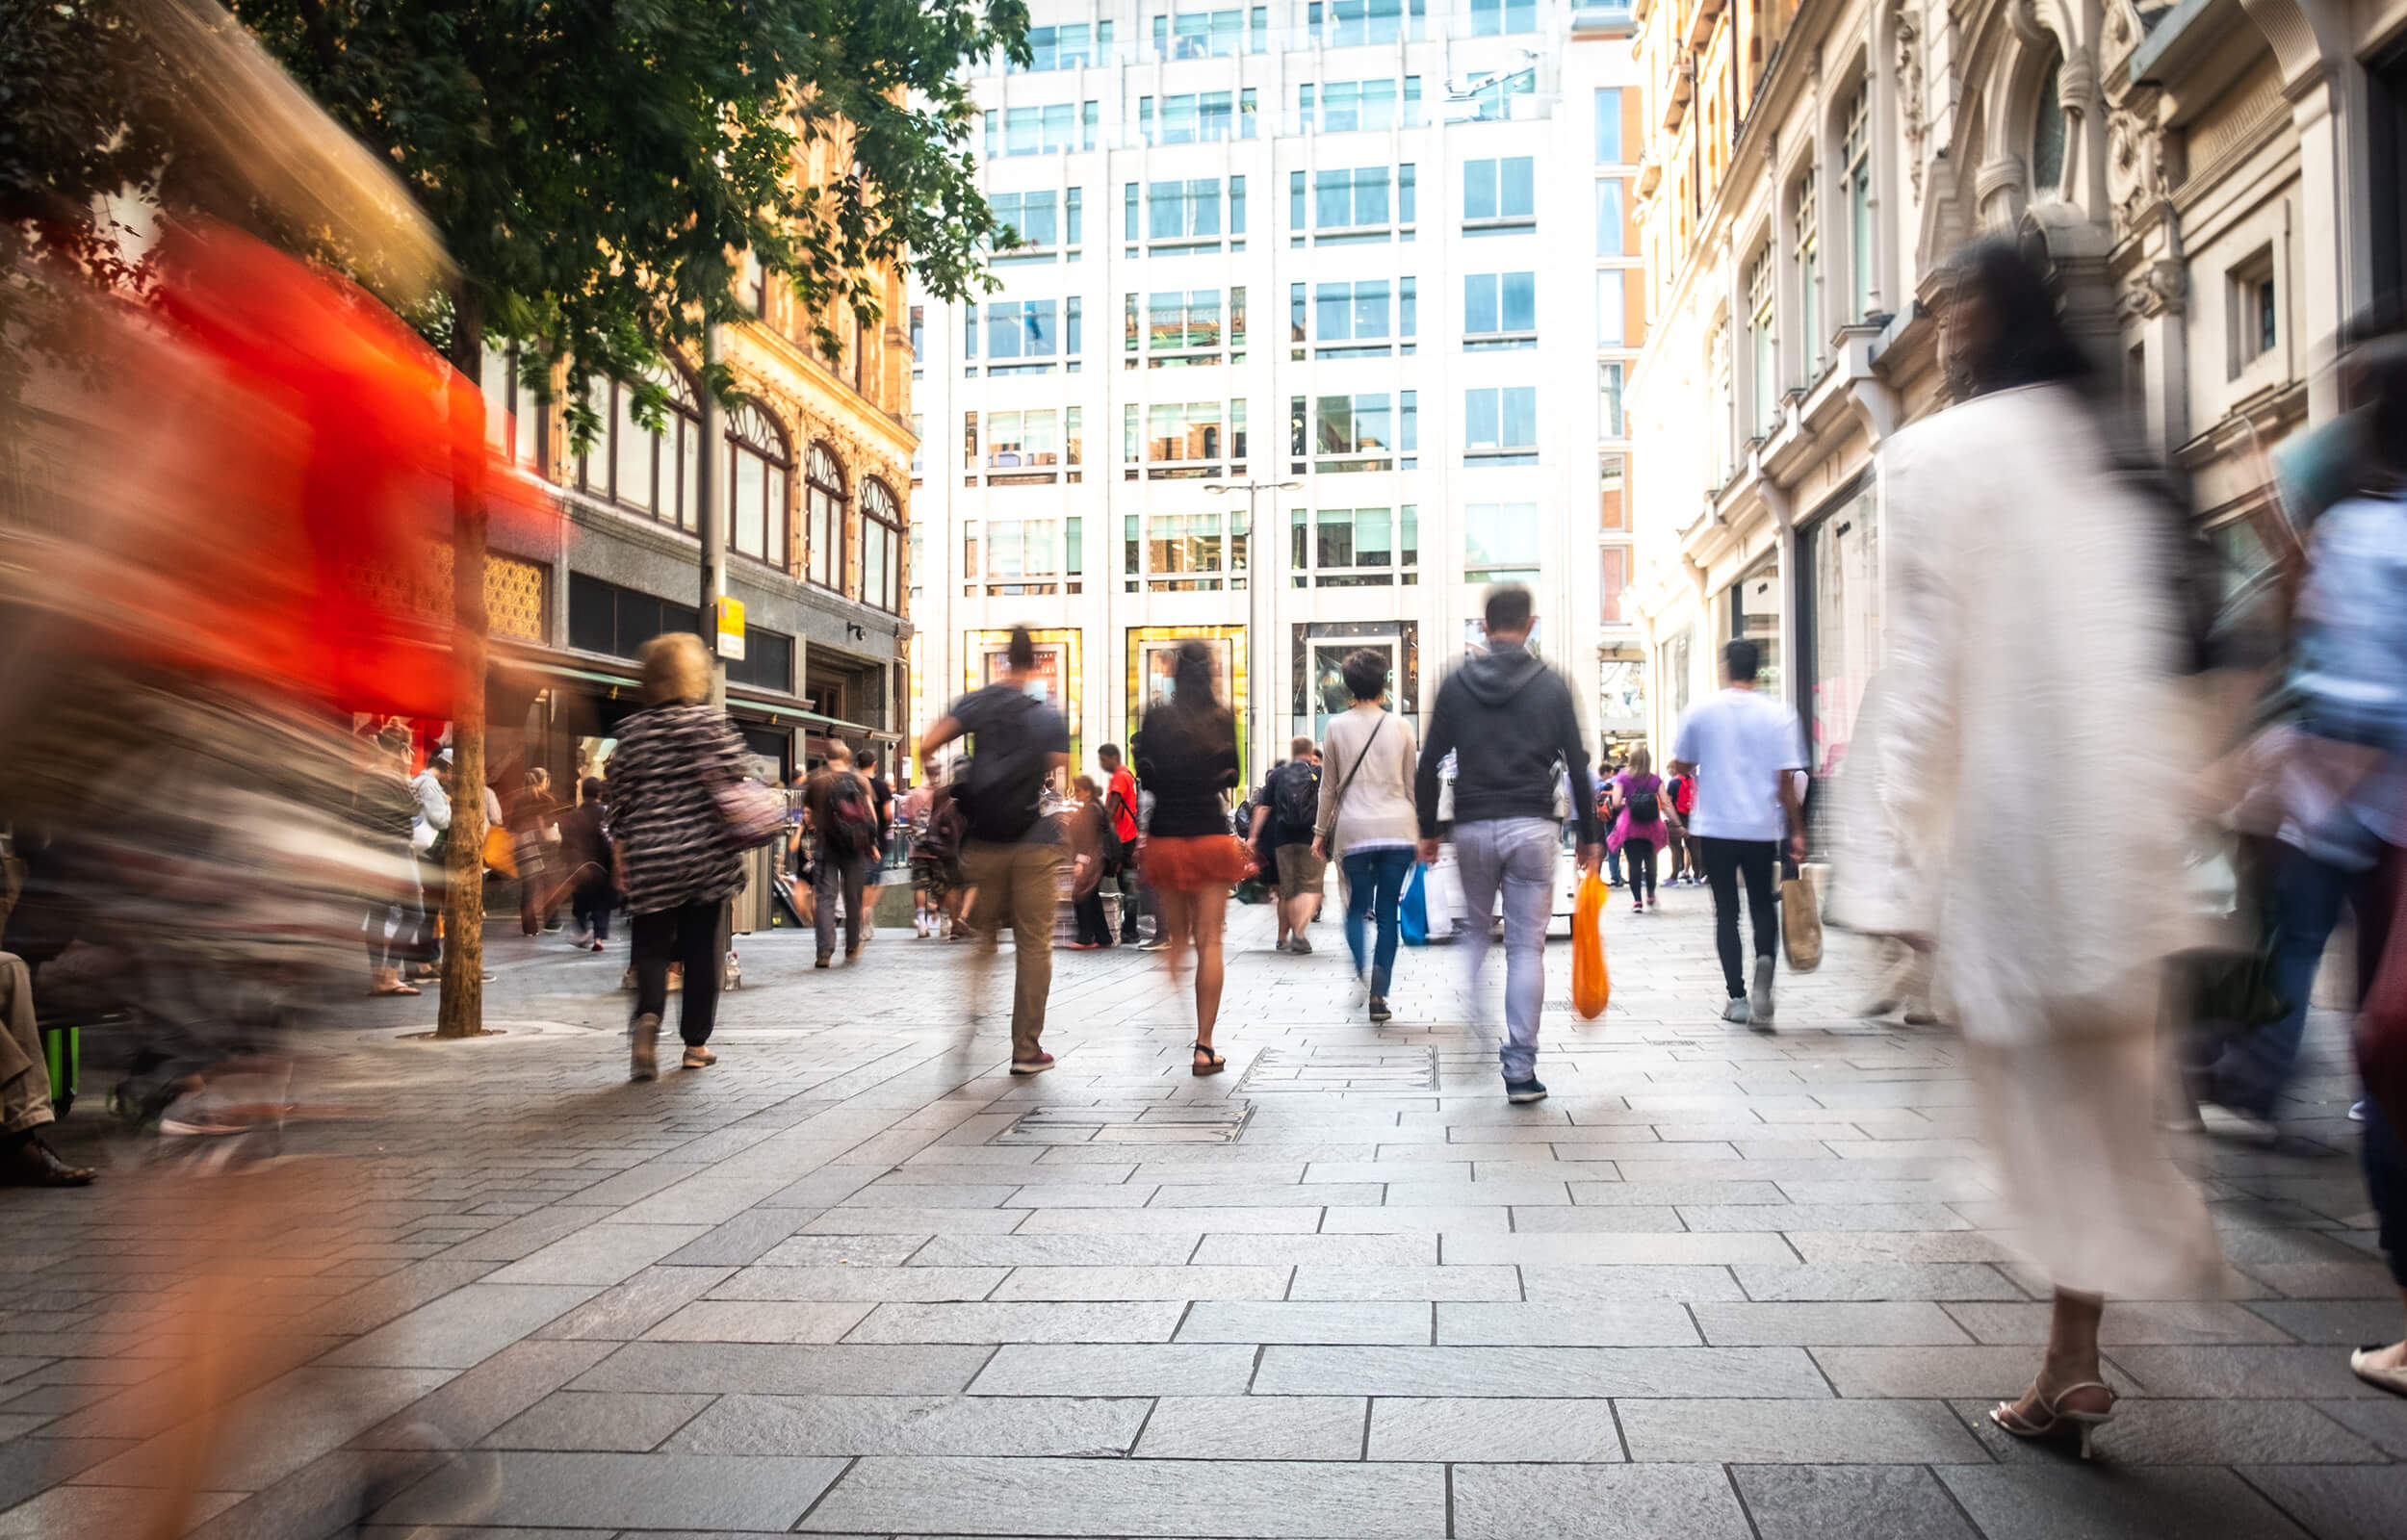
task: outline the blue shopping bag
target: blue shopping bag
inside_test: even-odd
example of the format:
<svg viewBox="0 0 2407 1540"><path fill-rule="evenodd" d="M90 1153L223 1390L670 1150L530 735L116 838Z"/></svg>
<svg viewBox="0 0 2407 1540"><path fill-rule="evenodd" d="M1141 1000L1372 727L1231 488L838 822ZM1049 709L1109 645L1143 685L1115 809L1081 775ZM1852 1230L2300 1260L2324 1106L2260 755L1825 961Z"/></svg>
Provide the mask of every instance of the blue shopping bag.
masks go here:
<svg viewBox="0 0 2407 1540"><path fill-rule="evenodd" d="M1426 864L1416 864L1401 897L1399 917L1401 937L1405 944L1415 946L1426 945L1428 937L1428 916L1424 876Z"/></svg>

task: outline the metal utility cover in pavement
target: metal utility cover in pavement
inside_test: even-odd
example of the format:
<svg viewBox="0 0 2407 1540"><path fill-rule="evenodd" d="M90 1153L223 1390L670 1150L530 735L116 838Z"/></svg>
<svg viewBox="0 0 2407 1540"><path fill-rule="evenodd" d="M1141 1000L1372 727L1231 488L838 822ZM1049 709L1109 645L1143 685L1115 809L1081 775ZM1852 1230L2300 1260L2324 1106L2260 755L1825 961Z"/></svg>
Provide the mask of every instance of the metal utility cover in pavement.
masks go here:
<svg viewBox="0 0 2407 1540"><path fill-rule="evenodd" d="M1348 1048L1290 1049L1267 1048L1258 1053L1235 1089L1240 1095L1299 1091L1395 1092L1435 1091L1438 1083L1435 1048L1424 1046L1382 1045Z"/></svg>
<svg viewBox="0 0 2407 1540"><path fill-rule="evenodd" d="M1024 1115L987 1142L994 1144L1041 1143L1222 1144L1235 1142L1253 1111L1250 1103L1215 1102L1037 1108Z"/></svg>

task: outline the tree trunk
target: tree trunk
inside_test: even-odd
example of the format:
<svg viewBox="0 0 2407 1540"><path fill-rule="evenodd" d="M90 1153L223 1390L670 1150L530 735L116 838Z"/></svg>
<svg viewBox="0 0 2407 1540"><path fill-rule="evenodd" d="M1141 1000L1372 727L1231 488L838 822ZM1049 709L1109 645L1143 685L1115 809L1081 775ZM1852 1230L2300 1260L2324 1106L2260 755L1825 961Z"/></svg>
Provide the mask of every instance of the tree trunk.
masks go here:
<svg viewBox="0 0 2407 1540"><path fill-rule="evenodd" d="M453 572L454 618L454 697L452 709L453 813L446 859L445 927L436 1038L462 1039L481 1035L484 813L488 620L484 592L489 512L483 489L484 419L479 394L455 391L453 395L454 519ZM451 363L473 384L480 384L484 346L480 303L464 286L455 294ZM474 424L457 421L463 413L474 413Z"/></svg>

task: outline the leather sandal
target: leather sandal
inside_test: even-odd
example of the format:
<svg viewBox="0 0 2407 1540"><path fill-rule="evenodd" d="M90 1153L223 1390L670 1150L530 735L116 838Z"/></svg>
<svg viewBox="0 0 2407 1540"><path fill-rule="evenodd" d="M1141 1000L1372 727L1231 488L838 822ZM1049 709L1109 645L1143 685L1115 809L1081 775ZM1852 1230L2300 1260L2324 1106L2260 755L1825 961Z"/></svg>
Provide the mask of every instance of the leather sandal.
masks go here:
<svg viewBox="0 0 2407 1540"><path fill-rule="evenodd" d="M2110 1386L2095 1380L2083 1380L2059 1388L2054 1395L2037 1397L2044 1421L2026 1420L2013 1402L2000 1402L1988 1413L1993 1424L2017 1439L2036 1441L2078 1436L2080 1457L2085 1460L2092 1456L2092 1437L2095 1429L2112 1419L2116 1395ZM2074 1411L2063 1408L2064 1400L2076 1393L2093 1389L2105 1392L2109 1399L2107 1411ZM2038 1394L2035 1382L2032 1394Z"/></svg>

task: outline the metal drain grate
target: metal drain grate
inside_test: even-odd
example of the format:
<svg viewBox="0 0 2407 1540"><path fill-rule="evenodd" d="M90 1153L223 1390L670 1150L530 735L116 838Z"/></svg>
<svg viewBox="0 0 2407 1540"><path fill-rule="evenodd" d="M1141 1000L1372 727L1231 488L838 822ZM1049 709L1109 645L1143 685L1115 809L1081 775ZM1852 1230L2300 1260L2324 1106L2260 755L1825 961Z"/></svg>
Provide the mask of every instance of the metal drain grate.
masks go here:
<svg viewBox="0 0 2407 1540"><path fill-rule="evenodd" d="M1356 1048L1289 1049L1267 1048L1258 1053L1236 1088L1238 1095L1305 1091L1396 1092L1436 1091L1437 1084L1436 1049L1425 1046L1375 1046Z"/></svg>
<svg viewBox="0 0 2407 1540"><path fill-rule="evenodd" d="M1042 1107L1025 1114L987 1142L996 1144L1046 1143L1050 1144L1225 1144L1236 1142L1252 1113L1252 1104L1230 1102L1203 1104L1130 1104L1080 1107Z"/></svg>

